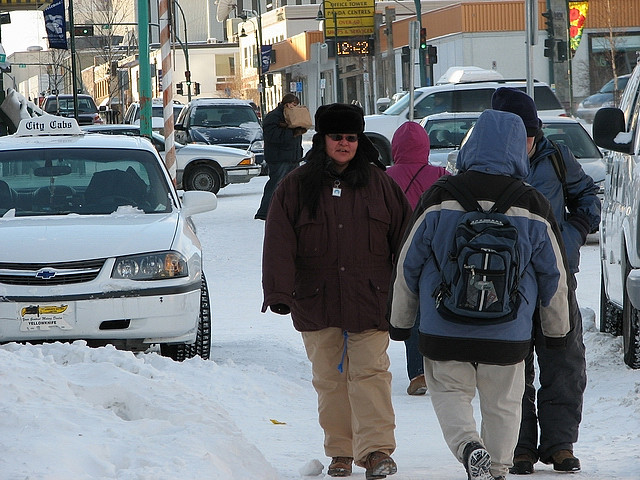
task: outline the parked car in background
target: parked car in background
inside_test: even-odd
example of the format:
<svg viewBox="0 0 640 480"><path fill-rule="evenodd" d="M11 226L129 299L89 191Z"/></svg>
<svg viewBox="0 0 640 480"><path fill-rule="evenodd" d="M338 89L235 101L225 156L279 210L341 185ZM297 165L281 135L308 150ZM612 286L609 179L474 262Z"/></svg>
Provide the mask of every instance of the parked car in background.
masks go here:
<svg viewBox="0 0 640 480"><path fill-rule="evenodd" d="M264 161L264 147L262 127L251 101L237 99L221 98L201 98L190 101L181 112L175 124L175 133L176 141L185 144L199 143L231 147L251 152L255 155L257 164L261 165Z"/></svg>
<svg viewBox="0 0 640 480"><path fill-rule="evenodd" d="M599 91L580 102L576 110L576 116L584 120L589 123L592 123L596 112L602 107L611 107L616 106L623 92L631 75L622 75L617 78L617 91L614 78L612 79L603 86Z"/></svg>
<svg viewBox="0 0 640 480"><path fill-rule="evenodd" d="M59 94L55 95L49 95L44 98L42 106L42 110L49 114L65 117L74 117L74 96L71 94ZM103 121L99 114L99 110L94 100L90 95L84 94L77 94L77 112L78 116L77 120L80 125L102 124Z"/></svg>
<svg viewBox="0 0 640 480"><path fill-rule="evenodd" d="M502 80L449 83L414 89L414 120L418 121L426 116L443 112L480 112L491 107L491 98L495 90L500 87L510 87L526 90L526 81ZM391 150L391 143L393 135L398 127L409 119L410 95L405 95L398 102L391 106L381 114L365 116L365 133L372 141L380 153L383 163L390 166L392 161ZM540 82L534 82L535 100L540 115L567 115L558 99L547 84Z"/></svg>
<svg viewBox="0 0 640 480"><path fill-rule="evenodd" d="M261 166L255 164L255 157L252 153L238 149L216 145L194 144L185 145L175 142L176 156L176 177L177 187L186 190L202 190L217 193L229 184L246 183L261 173ZM119 135L140 136L140 129L138 125L101 125L83 127L84 131L113 135ZM164 160L165 157L165 138L157 132L152 132L151 141Z"/></svg>
<svg viewBox="0 0 640 480"><path fill-rule="evenodd" d="M606 174L606 168L602 153L589 134L579 121L570 117L555 117L541 116L543 132L547 138L557 143L566 145L572 152L582 167L586 174L590 176L599 189L599 195L602 201ZM462 114L450 114L434 115L433 122L429 116L425 120L425 128L429 128L433 132L441 129L449 124L456 128L455 133L451 134L446 130L444 134L447 138L451 135L454 139L451 147L447 147L442 150L448 151L447 156L446 168L452 173L456 172L455 166L459 149L480 114L476 113L464 113ZM458 141L461 132L464 128L468 128L462 139ZM435 158L439 158L437 152Z"/></svg>
<svg viewBox="0 0 640 480"><path fill-rule="evenodd" d="M158 344L161 354L179 361L196 355L209 359L211 338L211 322L208 290L202 267L202 253L191 216L215 209L217 200L210 192L185 192L180 198L159 155L150 142L141 138L85 134L74 119L46 115L22 120L15 135L0 137L0 234L3 240L0 256L0 287L2 294L0 305L0 343L11 342L85 341L91 346L113 345L118 348L134 351L145 351Z"/></svg>
<svg viewBox="0 0 640 480"><path fill-rule="evenodd" d="M162 131L164 128L164 108L162 99L154 99L152 102L151 115L152 113L152 130ZM124 115L122 124L130 124L139 125L140 121L140 102L133 102L128 107ZM184 105L180 102L174 100L173 107L174 124Z"/></svg>
<svg viewBox="0 0 640 480"><path fill-rule="evenodd" d="M640 170L636 167L640 161L640 64L638 64L629 78L618 108L604 107L597 112L594 118L593 133L596 143L608 151L605 161L608 173L605 185L600 234L600 255L601 259L600 326L601 331L623 336L623 360L631 368L640 368Z"/></svg>
<svg viewBox="0 0 640 480"><path fill-rule="evenodd" d="M446 167L448 159L449 153L460 148L462 140L477 120L480 112L463 112L461 113L442 113L430 115L423 118L419 123L425 128L430 140L430 148L429 163L436 166Z"/></svg>

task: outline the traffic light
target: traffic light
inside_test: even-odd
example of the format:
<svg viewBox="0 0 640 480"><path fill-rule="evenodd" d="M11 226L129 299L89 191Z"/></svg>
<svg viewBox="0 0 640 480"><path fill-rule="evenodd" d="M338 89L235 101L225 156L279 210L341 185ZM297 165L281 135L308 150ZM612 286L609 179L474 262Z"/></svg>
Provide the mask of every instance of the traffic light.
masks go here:
<svg viewBox="0 0 640 480"><path fill-rule="evenodd" d="M557 56L558 62L563 62L567 60L567 42L563 40L559 40L556 45L557 51Z"/></svg>
<svg viewBox="0 0 640 480"><path fill-rule="evenodd" d="M180 95L183 95L184 93L183 86L182 82L178 82L176 85L176 93Z"/></svg>
<svg viewBox="0 0 640 480"><path fill-rule="evenodd" d="M555 39L553 38L546 38L544 42L544 56L553 59L554 55Z"/></svg>
<svg viewBox="0 0 640 480"><path fill-rule="evenodd" d="M438 62L437 51L437 47L432 45L428 45L427 51L428 53L428 63L429 65L433 65L437 63Z"/></svg>
<svg viewBox="0 0 640 480"><path fill-rule="evenodd" d="M74 26L74 35L77 36L93 36L94 34L94 29L93 25L83 25L77 26L78 25Z"/></svg>
<svg viewBox="0 0 640 480"><path fill-rule="evenodd" d="M427 48L427 33L426 28L421 28L420 31L420 44L419 46L421 50L426 50Z"/></svg>
<svg viewBox="0 0 640 480"><path fill-rule="evenodd" d="M198 82L194 82L193 84L194 88L194 95L196 95L196 96L200 94L200 84Z"/></svg>
<svg viewBox="0 0 640 480"><path fill-rule="evenodd" d="M553 15L552 11L546 11L541 14L546 19L545 22L546 25L545 30L547 31L548 37L554 37L555 33L554 30L553 19Z"/></svg>

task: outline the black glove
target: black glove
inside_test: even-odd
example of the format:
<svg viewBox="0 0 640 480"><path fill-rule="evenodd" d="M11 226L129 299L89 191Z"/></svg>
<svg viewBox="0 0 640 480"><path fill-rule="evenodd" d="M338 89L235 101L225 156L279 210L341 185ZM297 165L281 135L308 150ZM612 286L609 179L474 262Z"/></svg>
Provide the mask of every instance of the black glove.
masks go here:
<svg viewBox="0 0 640 480"><path fill-rule="evenodd" d="M270 307L271 311L277 314L284 315L288 314L290 313L290 309L288 305L284 304L273 304L275 305L270 305Z"/></svg>
<svg viewBox="0 0 640 480"><path fill-rule="evenodd" d="M586 241L587 235L590 233L596 233L594 232L590 232L590 227L587 219L583 215L577 214L572 214L567 218L567 222L574 226L578 231L581 235L583 245Z"/></svg>
<svg viewBox="0 0 640 480"><path fill-rule="evenodd" d="M389 329L390 339L398 341L404 341L410 338L411 334L411 328L405 329L393 327L394 326L390 325Z"/></svg>
<svg viewBox="0 0 640 480"><path fill-rule="evenodd" d="M295 137L300 136L307 132L307 129L303 127L297 127L293 129L293 136Z"/></svg>

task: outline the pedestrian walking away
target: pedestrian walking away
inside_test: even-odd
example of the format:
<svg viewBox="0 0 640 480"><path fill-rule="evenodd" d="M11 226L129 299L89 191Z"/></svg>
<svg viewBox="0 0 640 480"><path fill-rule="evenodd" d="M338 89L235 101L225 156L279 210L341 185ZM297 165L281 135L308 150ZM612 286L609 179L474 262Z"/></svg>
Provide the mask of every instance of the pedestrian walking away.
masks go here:
<svg viewBox="0 0 640 480"><path fill-rule="evenodd" d="M303 154L302 143L302 135L306 132L306 128L290 128L285 120L284 109L299 105L300 101L296 95L288 92L282 99L276 108L265 115L263 122L264 160L267 164L269 178L265 185L260 205L254 219L266 220L271 199L276 188L283 178L298 165Z"/></svg>
<svg viewBox="0 0 640 480"><path fill-rule="evenodd" d="M540 192L522 182L530 170L526 150L526 133L522 120L514 114L487 110L481 114L469 138L460 151L457 162L458 175L441 178L422 196L414 212L395 266L390 295L390 335L395 341L408 338L419 311L419 349L425 357L424 369L433 407L449 449L465 468L469 480L503 480L511 467L520 424L522 395L524 391L524 360L531 348L533 314L537 304L547 347L563 349L569 327L569 279L559 228L548 202ZM480 402L481 430L477 432L472 403L477 390Z"/></svg>
<svg viewBox="0 0 640 480"><path fill-rule="evenodd" d="M523 400L522 421L511 474L529 474L534 472L534 464L539 460L546 464L553 464L554 470L562 472L580 471L580 460L574 454L574 445L577 441L582 414L583 396L587 380L581 316L575 292L577 286L575 275L579 270L580 247L586 243L587 234L596 232L599 226L601 205L597 193L597 188L567 147L552 142L544 136L533 99L518 89L501 87L492 96L492 109L515 113L523 119L527 132L527 145L530 169L525 181L537 189L549 200L561 230L570 271L570 287L569 297L571 326L566 349L561 351L547 349L543 339L537 311L534 316L534 340L531 351L526 360L526 385ZM539 367L539 387L536 400L534 353Z"/></svg>
<svg viewBox="0 0 640 480"><path fill-rule="evenodd" d="M415 208L423 192L427 190L437 179L448 173L445 168L429 165L430 143L429 137L424 128L415 122L408 121L401 125L395 133L392 140L392 149L393 165L386 170L387 174L396 181L407 197L412 209ZM405 340L406 357L409 382L407 389L408 395L424 395L427 390L424 374L423 357L418 348L418 322L416 322L409 339Z"/></svg>
<svg viewBox="0 0 640 480"><path fill-rule="evenodd" d="M361 107L344 104L332 104L318 108L315 117L316 132L304 164L289 174L275 191L266 222L263 255L263 279L264 301L261 309L291 315L294 328L300 332L312 368L312 382L318 397L319 422L324 432L324 452L332 459L327 472L332 478L351 475L353 463L364 468L366 479L380 479L397 472L397 467L391 456L395 449L395 418L391 400L391 376L387 351L389 340L386 312L393 257L398 250L412 210L397 183L385 174L376 149L364 134L364 115Z"/></svg>

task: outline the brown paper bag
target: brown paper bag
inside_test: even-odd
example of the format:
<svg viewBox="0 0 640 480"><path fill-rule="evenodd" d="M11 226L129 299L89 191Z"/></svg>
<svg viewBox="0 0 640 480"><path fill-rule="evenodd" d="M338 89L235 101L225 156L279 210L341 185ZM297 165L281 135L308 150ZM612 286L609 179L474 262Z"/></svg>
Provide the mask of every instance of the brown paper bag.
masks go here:
<svg viewBox="0 0 640 480"><path fill-rule="evenodd" d="M295 106L286 106L284 109L284 114L285 120L289 127L290 128L294 128L301 127L306 129L310 129L313 125L311 118L310 113L307 107L302 105Z"/></svg>

